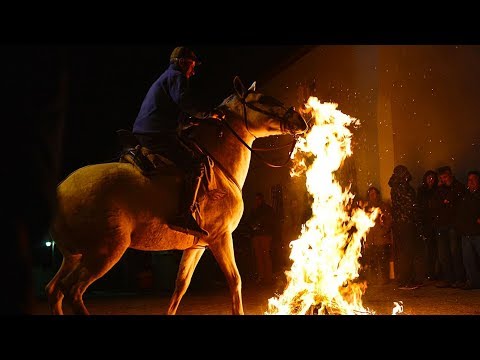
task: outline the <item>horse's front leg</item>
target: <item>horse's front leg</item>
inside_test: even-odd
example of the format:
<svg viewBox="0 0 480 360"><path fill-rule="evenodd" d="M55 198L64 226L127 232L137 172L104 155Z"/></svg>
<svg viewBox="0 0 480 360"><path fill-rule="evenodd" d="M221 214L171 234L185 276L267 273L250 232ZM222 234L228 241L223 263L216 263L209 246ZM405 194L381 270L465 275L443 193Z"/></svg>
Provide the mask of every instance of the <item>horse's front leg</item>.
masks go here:
<svg viewBox="0 0 480 360"><path fill-rule="evenodd" d="M232 315L243 315L244 313L242 301L242 289L241 278L235 261L233 243L232 235L228 233L222 235L224 236L209 247L223 272L227 280L232 297Z"/></svg>
<svg viewBox="0 0 480 360"><path fill-rule="evenodd" d="M199 261L205 250L205 247L196 247L184 250L179 266L176 281L175 289L171 299L167 313L167 315L175 315L181 300L189 286L192 276L197 265Z"/></svg>

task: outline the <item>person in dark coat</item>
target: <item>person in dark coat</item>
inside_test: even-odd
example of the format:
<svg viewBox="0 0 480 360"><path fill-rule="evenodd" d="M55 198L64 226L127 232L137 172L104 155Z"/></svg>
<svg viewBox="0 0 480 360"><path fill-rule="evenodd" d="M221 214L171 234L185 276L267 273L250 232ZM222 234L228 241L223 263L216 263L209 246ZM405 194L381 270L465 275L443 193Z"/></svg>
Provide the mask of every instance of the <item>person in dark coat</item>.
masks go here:
<svg viewBox="0 0 480 360"><path fill-rule="evenodd" d="M396 261L398 266L397 276L398 284L400 289L414 289L420 285L418 278L420 278L418 262L419 244L416 227L416 197L415 190L410 184L412 177L406 166L402 165L398 165L394 169L393 173L388 183L391 188L392 214L392 233L396 251Z"/></svg>
<svg viewBox="0 0 480 360"><path fill-rule="evenodd" d="M419 214L418 225L419 237L424 241L425 249L425 268L426 276L428 280L437 280L439 271L436 231L434 225L434 219L435 215L433 202L438 183L438 178L437 173L433 170L428 170L423 174L422 184L418 187L417 192L418 216Z"/></svg>
<svg viewBox="0 0 480 360"><path fill-rule="evenodd" d="M461 288L467 290L480 288L480 198L480 173L477 171L470 171L468 174L467 191L463 197L459 201L457 215L457 228L462 240L462 246L463 262L466 273L466 284Z"/></svg>
<svg viewBox="0 0 480 360"><path fill-rule="evenodd" d="M435 226L437 230L437 239L438 253L441 270L441 281L437 283L437 287L464 287L465 275L462 256L461 239L455 224L456 220L459 200L462 198L466 190L465 185L458 181L453 175L451 168L448 166L444 166L437 169L440 183L435 194L434 200L435 222Z"/></svg>

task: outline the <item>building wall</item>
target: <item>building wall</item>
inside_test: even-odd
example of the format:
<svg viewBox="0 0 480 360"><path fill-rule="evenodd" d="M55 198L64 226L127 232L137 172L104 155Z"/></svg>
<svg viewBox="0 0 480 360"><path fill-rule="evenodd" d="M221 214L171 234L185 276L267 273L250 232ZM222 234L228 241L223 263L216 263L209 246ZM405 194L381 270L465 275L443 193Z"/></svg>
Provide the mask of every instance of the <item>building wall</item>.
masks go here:
<svg viewBox="0 0 480 360"><path fill-rule="evenodd" d="M384 49L385 56L384 71L390 69L386 80L390 85L394 146L395 150L394 157L395 163L404 163L410 168L416 182L420 182L424 171L428 169L435 169L443 165L451 165L454 174L464 183L469 169L480 169L479 153L480 149L480 127L478 123L478 86L480 78L480 69L478 65L480 58L480 46L435 46L406 46L388 47Z"/></svg>

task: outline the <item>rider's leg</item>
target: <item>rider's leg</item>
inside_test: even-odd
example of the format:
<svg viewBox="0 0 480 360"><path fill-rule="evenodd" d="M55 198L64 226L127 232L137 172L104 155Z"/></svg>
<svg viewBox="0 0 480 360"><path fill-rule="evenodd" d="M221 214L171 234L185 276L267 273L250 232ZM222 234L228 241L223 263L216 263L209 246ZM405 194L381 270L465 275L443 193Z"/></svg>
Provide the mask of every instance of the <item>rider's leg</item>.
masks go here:
<svg viewBox="0 0 480 360"><path fill-rule="evenodd" d="M185 188L180 198L179 214L169 224L172 229L199 237L208 236L208 232L201 228L193 216L197 206L197 198L203 176L204 176L204 165L200 163L195 165L192 177L188 177L184 180Z"/></svg>
<svg viewBox="0 0 480 360"><path fill-rule="evenodd" d="M196 158L196 155L189 149L185 145L176 134L161 134L157 136L151 135L143 135L135 134L141 145L149 148L152 151L163 155L180 167L184 169L187 174L184 180L184 187L180 193L179 200L179 212L169 224L172 229L198 237L208 236L208 232L201 228L193 216L196 206L196 200L203 176L205 167L203 160Z"/></svg>

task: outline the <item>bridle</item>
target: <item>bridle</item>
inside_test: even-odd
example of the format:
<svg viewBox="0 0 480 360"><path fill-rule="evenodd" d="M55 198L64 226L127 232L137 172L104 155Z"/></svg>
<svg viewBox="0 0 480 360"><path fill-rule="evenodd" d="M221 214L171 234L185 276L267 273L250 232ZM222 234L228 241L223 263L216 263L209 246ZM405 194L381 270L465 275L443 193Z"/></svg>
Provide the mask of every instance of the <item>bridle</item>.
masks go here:
<svg viewBox="0 0 480 360"><path fill-rule="evenodd" d="M285 167L289 163L299 136L298 134L293 134L294 139L290 143L269 149L261 148L255 148L250 147L230 125L226 120L221 123L226 125L226 126L239 141L254 155L261 161L268 166L274 168L278 168ZM285 126L288 122L288 119L294 115L295 111L294 107L288 108L283 116L279 117L278 115L264 110L246 101L246 98L251 91L247 91L243 97L240 97L240 101L243 105L244 121L247 131L256 139L258 137L251 133L248 126L247 107L255 111L263 114L275 119L279 120L281 131L285 132ZM283 163L279 165L270 163L261 157L258 151L271 151L281 149L286 147L291 145L287 160Z"/></svg>
<svg viewBox="0 0 480 360"><path fill-rule="evenodd" d="M283 167L287 165L293 152L299 136L298 134L293 134L294 139L290 143L269 149L254 149L247 144L242 138L231 126L225 119L218 125L225 125L240 143L246 147L249 151L265 164L270 167L277 168ZM244 112L244 120L245 126L248 132L257 139L255 135L251 133L248 127L247 108L248 107L253 110L279 120L280 124L281 130L284 131L289 118L295 113L295 109L292 107L286 110L285 114L281 117L273 113L268 112L261 109L252 104L245 101L246 98L250 92L249 90L240 100L243 106ZM284 148L288 146L291 146L287 160L283 164L279 165L270 163L261 157L256 151L270 151ZM242 189L237 181L223 165L211 154L204 148L200 146L195 142L194 143L199 151L212 159L222 171L236 186L242 193ZM222 106L215 109L223 112ZM224 132L220 132L220 138Z"/></svg>

